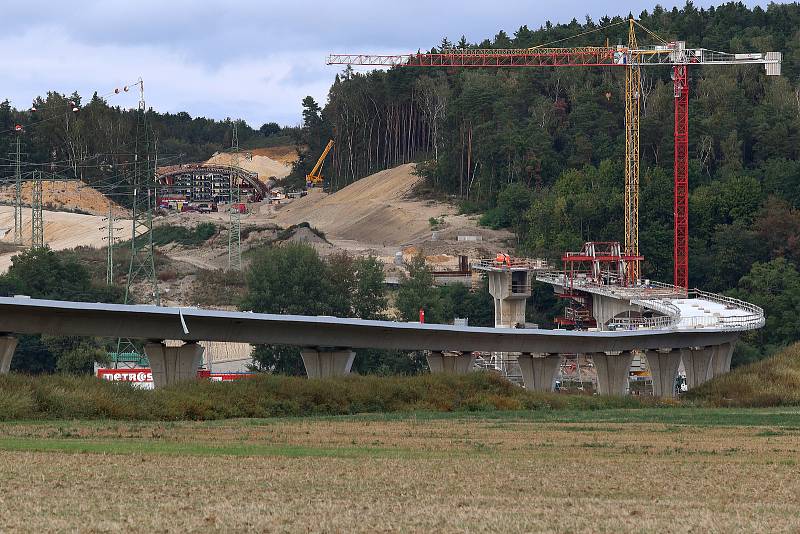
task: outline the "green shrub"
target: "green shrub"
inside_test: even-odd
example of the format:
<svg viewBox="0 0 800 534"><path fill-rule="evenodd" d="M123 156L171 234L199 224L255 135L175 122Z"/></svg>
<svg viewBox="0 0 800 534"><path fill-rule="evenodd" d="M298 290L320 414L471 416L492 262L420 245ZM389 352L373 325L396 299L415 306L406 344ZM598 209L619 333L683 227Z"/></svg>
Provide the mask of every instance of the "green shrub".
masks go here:
<svg viewBox="0 0 800 534"><path fill-rule="evenodd" d="M313 379L266 374L258 375L250 379L221 383L200 380L183 383L153 391L136 389L127 383L106 381L87 376L51 375L30 376L13 374L0 376L0 420L27 419L63 419L182 420L207 420L231 418L344 415L362 413L381 413L423 411L487 411L533 409L591 409L659 406L663 402L652 398L580 396L530 392L493 373L478 372L460 376L424 374L410 377L349 376L325 379Z"/></svg>
<svg viewBox="0 0 800 534"><path fill-rule="evenodd" d="M201 245L216 234L218 230L216 224L209 222L205 222L199 224L192 229L186 227L173 225L164 225L153 228L153 241L155 245L165 245L171 243L175 243L187 246L197 246Z"/></svg>

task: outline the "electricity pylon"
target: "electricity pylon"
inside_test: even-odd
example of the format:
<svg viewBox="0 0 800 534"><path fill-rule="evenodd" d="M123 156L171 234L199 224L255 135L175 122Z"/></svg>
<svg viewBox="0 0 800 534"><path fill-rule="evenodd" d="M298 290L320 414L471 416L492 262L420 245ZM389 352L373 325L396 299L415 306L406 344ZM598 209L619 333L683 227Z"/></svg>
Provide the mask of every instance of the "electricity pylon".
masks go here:
<svg viewBox="0 0 800 534"><path fill-rule="evenodd" d="M143 304L161 305L155 266L155 255L152 231L154 199L152 197L155 169L149 152L150 146L143 87L141 78L138 82L140 93L139 107L137 118L133 180L131 254L125 297L125 304L131 300L133 284L143 283L150 288Z"/></svg>
<svg viewBox="0 0 800 534"><path fill-rule="evenodd" d="M229 212L230 217L229 232L228 255L228 270L242 271L241 244L241 214L240 210L241 198L241 194L240 181L237 176L239 169L239 145L237 127L235 120L233 124L231 155L230 191L231 205Z"/></svg>
<svg viewBox="0 0 800 534"><path fill-rule="evenodd" d="M19 134L16 139L16 145L14 154L15 158L15 174L14 219L14 243L18 245L22 244L23 225L21 192L22 186L21 159L21 139Z"/></svg>
<svg viewBox="0 0 800 534"><path fill-rule="evenodd" d="M32 232L31 249L39 249L44 247L44 228L42 198L42 188L43 182L42 171L36 170L33 174L33 183L31 204L32 212L32 222L31 226Z"/></svg>
<svg viewBox="0 0 800 534"><path fill-rule="evenodd" d="M108 242L107 251L107 272L106 281L107 285L113 285L114 268L113 255L115 244L118 238L116 236L115 232L122 229L115 226L116 220L113 210L113 204L109 199L109 207L108 216L104 220L106 221L106 225L99 228L107 230L107 234L103 239Z"/></svg>
<svg viewBox="0 0 800 534"><path fill-rule="evenodd" d="M132 198L131 207L132 219L131 254L125 292L125 304L131 303L133 286L138 283L144 284L148 289L143 300L137 303L160 306L160 297L155 265L155 254L152 231L153 225L153 192L155 172L155 160L151 159L149 137L144 96L143 82L141 78L136 82L139 87L140 98L138 106L132 186ZM123 353L139 352L137 347L131 339L119 339L117 345L117 357Z"/></svg>

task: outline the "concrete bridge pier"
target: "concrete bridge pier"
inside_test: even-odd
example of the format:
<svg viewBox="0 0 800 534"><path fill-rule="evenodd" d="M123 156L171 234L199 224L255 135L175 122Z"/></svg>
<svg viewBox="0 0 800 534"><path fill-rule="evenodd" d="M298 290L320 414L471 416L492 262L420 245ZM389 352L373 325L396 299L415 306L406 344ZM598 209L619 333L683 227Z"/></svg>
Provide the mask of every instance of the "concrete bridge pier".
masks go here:
<svg viewBox="0 0 800 534"><path fill-rule="evenodd" d="M159 388L179 382L196 379L198 369L202 363L203 347L195 342L188 342L180 346L172 347L162 342L156 343L151 342L146 344L144 348L145 354L149 360L153 376L154 387Z"/></svg>
<svg viewBox="0 0 800 534"><path fill-rule="evenodd" d="M337 349L301 348L301 354L305 369L309 378L326 378L334 376L343 376L349 374L355 357L355 352L350 349Z"/></svg>
<svg viewBox="0 0 800 534"><path fill-rule="evenodd" d="M687 384L689 389L699 386L711 377L712 368L711 366L714 355L717 350L717 346L707 346L692 349L692 350L683 351L682 355L684 367L686 372Z"/></svg>
<svg viewBox="0 0 800 534"><path fill-rule="evenodd" d="M689 350L660 349L658 350L647 350L645 354L652 377L653 391L653 396L664 397L676 397L675 383L683 352L687 352Z"/></svg>
<svg viewBox="0 0 800 534"><path fill-rule="evenodd" d="M10 370L10 365L18 342L17 338L11 335L2 335L0 338L0 374L7 374Z"/></svg>
<svg viewBox="0 0 800 534"><path fill-rule="evenodd" d="M730 372L731 362L735 346L735 342L722 343L716 347L716 351L713 357L712 368L712 377L714 377Z"/></svg>
<svg viewBox="0 0 800 534"><path fill-rule="evenodd" d="M518 360L525 386L528 390L547 392L553 391L553 386L559 367L561 359L560 354L548 353L537 354L533 353L520 353Z"/></svg>
<svg viewBox="0 0 800 534"><path fill-rule="evenodd" d="M427 362L431 373L441 373L464 374L469 373L472 369L476 358L474 352L457 352L429 351L426 355Z"/></svg>
<svg viewBox="0 0 800 534"><path fill-rule="evenodd" d="M598 393L605 395L625 395L629 385L629 374L633 356L632 351L624 351L614 354L609 354L604 352L590 353L597 375L598 387Z"/></svg>

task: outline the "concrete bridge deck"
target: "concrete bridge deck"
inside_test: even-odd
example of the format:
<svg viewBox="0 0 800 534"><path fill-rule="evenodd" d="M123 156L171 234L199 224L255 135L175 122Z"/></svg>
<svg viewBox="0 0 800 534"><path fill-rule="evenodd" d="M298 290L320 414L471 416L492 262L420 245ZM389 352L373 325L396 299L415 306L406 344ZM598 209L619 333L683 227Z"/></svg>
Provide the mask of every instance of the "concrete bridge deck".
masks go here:
<svg viewBox="0 0 800 534"><path fill-rule="evenodd" d="M485 328L309 316L280 315L181 308L57 301L2 297L0 303L0 340L0 373L8 372L17 342L15 334L39 334L146 339L145 350L152 367L155 386L159 387L194 377L204 351L198 341L226 341L259 344L283 344L299 346L306 370L310 378L347 374L355 356L354 348L394 349L412 351L426 351L431 372L465 373L471 369L477 352L519 353L519 363L526 387L541 391L551 390L562 354L582 353L591 356L597 371L599 392L606 394L624 394L628 384L628 371L635 351L643 351L650 363L656 395L674 395L674 382L681 360L686 368L690 386L696 385L717 374L727 372L739 330L716 326L693 329L650 329L603 331ZM165 340L183 340L183 346L166 346Z"/></svg>

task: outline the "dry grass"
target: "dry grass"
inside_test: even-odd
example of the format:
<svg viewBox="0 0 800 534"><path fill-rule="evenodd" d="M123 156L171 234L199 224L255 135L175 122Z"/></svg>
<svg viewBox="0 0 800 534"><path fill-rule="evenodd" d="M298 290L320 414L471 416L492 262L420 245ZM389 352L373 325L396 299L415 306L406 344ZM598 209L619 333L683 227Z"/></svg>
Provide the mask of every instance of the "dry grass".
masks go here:
<svg viewBox="0 0 800 534"><path fill-rule="evenodd" d="M718 406L800 406L800 342L771 357L736 369L696 388L689 392L687 398Z"/></svg>
<svg viewBox="0 0 800 534"><path fill-rule="evenodd" d="M212 423L121 423L117 422L10 424L0 426L0 531L89 530L184 531L188 530L329 531L545 531L549 532L736 531L796 531L800 526L797 467L798 413L785 414L785 427L671 425L660 423L599 423L595 413L582 422L532 420L524 416L495 418L353 418L231 421Z"/></svg>

